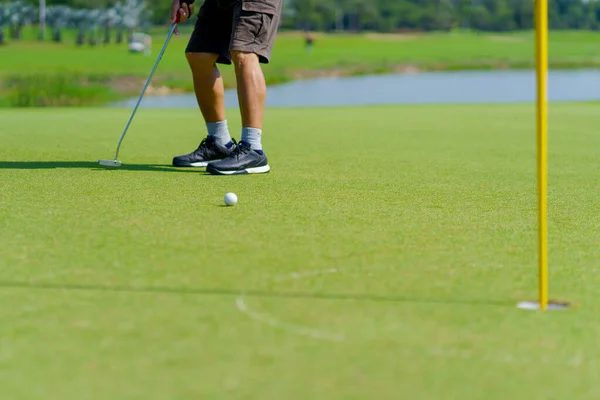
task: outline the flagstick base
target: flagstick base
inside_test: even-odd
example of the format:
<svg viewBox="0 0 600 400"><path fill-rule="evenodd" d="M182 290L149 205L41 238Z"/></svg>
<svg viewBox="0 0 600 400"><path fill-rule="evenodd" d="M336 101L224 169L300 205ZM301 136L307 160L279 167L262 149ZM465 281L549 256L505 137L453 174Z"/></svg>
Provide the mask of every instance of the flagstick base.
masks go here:
<svg viewBox="0 0 600 400"><path fill-rule="evenodd" d="M540 310L541 308L540 304L537 302L524 301L517 304L517 308L527 310ZM549 302L547 305L546 310L560 310L567 309L570 307L568 303L556 302Z"/></svg>

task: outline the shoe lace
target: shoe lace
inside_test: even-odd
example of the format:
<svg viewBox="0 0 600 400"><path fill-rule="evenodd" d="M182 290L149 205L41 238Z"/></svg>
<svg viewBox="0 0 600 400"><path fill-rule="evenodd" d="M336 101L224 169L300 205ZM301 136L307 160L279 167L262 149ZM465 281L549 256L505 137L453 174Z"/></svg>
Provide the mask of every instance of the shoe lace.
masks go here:
<svg viewBox="0 0 600 400"><path fill-rule="evenodd" d="M208 150L208 137L205 137L201 142L197 149L193 152L195 153L199 153L203 155L206 155Z"/></svg>
<svg viewBox="0 0 600 400"><path fill-rule="evenodd" d="M197 151L201 151L205 149L206 149L207 145L206 147L207 138L204 138L201 142L200 144L196 150Z"/></svg>
<svg viewBox="0 0 600 400"><path fill-rule="evenodd" d="M240 141L239 144L233 137L231 140L234 146L234 150L231 152L230 156L238 157L249 150L249 148L245 143Z"/></svg>

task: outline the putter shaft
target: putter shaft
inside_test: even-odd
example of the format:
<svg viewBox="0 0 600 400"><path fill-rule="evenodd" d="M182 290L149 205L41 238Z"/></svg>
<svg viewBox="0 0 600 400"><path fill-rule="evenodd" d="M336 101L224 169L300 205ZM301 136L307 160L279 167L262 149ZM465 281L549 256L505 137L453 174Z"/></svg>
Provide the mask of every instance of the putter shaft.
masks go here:
<svg viewBox="0 0 600 400"><path fill-rule="evenodd" d="M168 44L178 24L173 24L162 48L159 55L149 76L131 114L124 130L119 140L116 150L114 160L117 160L121 144L125 136L142 99L145 93L155 71L159 63L162 58Z"/></svg>

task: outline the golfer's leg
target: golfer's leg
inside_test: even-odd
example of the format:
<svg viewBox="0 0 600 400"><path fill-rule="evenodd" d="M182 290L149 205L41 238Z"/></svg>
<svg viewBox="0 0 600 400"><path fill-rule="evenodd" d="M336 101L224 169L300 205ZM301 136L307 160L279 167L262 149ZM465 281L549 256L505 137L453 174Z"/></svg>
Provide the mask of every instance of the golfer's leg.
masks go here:
<svg viewBox="0 0 600 400"><path fill-rule="evenodd" d="M267 156L263 151L261 141L266 94L266 85L260 63L268 63L277 30L277 24L281 10L281 0L263 0L259 1L241 0L234 8L232 41L229 48L236 74L239 102L242 120L242 133L240 143L235 152L228 158L208 164L207 171L213 174L260 174L270 172Z"/></svg>
<svg viewBox="0 0 600 400"><path fill-rule="evenodd" d="M262 69L260 64L269 62L277 31L279 18L281 11L281 0L266 0L259 2L254 2L242 0L234 11L233 34L230 51L236 74L239 102L243 124L242 135L242 141L250 145L253 150L263 151L261 141L267 89Z"/></svg>
<svg viewBox="0 0 600 400"><path fill-rule="evenodd" d="M223 80L217 67L217 63L231 64L231 60L228 50L231 34L232 13L218 8L216 0L206 0L199 11L197 22L186 49L186 57L191 70L196 98L206 125L208 136L202 140L200 146L191 153L175 157L172 165L183 167L189 166L196 167L205 167L210 161L220 160L230 155L233 150L233 146L229 132L225 113Z"/></svg>
<svg viewBox="0 0 600 400"><path fill-rule="evenodd" d="M197 149L190 153L175 157L172 165L180 167L205 167L209 162L227 157L232 152L232 144L225 114L224 99L224 87L222 78L216 65L216 61L219 55L211 53L205 53L187 52L186 56L191 69L196 99L204 119L208 135L206 139L201 142Z"/></svg>
<svg viewBox="0 0 600 400"><path fill-rule="evenodd" d="M242 126L254 128L262 130L267 89L265 80L258 56L252 53L233 50L231 54L234 65L237 82L237 90L242 121Z"/></svg>
<svg viewBox="0 0 600 400"><path fill-rule="evenodd" d="M263 151L261 142L262 126L266 93L266 85L258 59L255 54L238 51L232 51L231 53L236 72L239 102L242 119L242 134L238 147L231 157L207 164L207 171L213 174L258 174L270 172L267 157Z"/></svg>
<svg viewBox="0 0 600 400"><path fill-rule="evenodd" d="M210 53L193 53L187 52L186 56L192 72L193 82L196 99L202 114L206 123L215 123L226 120L224 100L224 86L222 77L216 64L219 55Z"/></svg>

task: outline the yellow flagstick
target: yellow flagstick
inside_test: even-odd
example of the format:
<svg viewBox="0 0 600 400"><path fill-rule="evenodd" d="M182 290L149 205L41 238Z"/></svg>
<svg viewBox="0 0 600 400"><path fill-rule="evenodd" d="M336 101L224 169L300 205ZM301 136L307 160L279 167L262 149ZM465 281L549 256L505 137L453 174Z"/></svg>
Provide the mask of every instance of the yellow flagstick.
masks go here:
<svg viewBox="0 0 600 400"><path fill-rule="evenodd" d="M547 217L547 184L548 180L547 133L547 84L548 62L548 0L537 0L536 7L536 63L537 85L537 151L538 187L538 219L539 223L538 242L539 282L539 306L541 310L546 310L548 303L548 240Z"/></svg>
<svg viewBox="0 0 600 400"><path fill-rule="evenodd" d="M538 240L539 295L538 302L523 301L518 304L518 308L531 310L564 309L569 307L568 303L548 302L548 235L547 216L548 196L547 192L548 184L548 131L547 120L548 112L547 108L548 68L548 0L536 0L535 14L536 26L535 38L536 46L536 61L537 105L536 121L537 135L537 169L538 191L538 219L539 223Z"/></svg>

